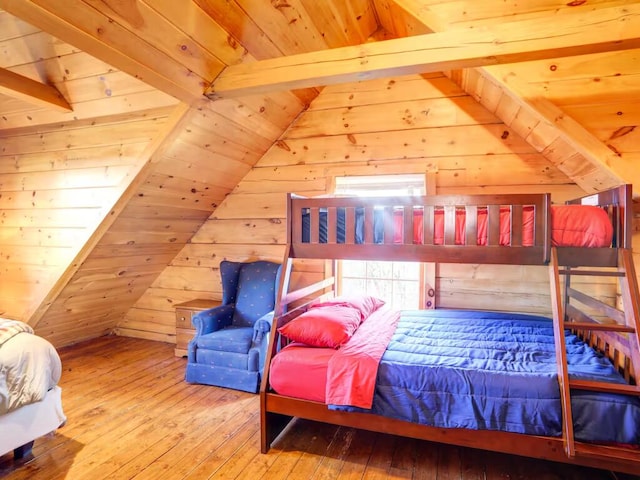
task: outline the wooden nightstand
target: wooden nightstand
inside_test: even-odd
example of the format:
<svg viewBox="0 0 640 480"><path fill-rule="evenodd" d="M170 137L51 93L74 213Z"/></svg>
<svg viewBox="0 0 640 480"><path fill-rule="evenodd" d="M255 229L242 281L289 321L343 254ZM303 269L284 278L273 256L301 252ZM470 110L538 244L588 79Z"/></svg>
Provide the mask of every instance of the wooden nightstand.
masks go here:
<svg viewBox="0 0 640 480"><path fill-rule="evenodd" d="M221 301L205 299L197 299L175 305L176 323L176 341L175 356L187 356L187 344L192 339L195 334L195 329L192 324L191 320L193 315L201 311L221 305Z"/></svg>

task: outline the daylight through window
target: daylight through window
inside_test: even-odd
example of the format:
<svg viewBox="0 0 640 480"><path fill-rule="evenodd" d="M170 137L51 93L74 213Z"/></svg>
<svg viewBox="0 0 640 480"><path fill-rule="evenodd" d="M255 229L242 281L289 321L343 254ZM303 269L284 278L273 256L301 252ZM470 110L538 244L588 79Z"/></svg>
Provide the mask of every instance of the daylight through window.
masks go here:
<svg viewBox="0 0 640 480"><path fill-rule="evenodd" d="M368 261L350 260L341 260L338 266L338 271L341 294L349 294L366 292L384 300L393 308L400 309L420 309L420 293L423 289L423 271L422 264L415 262ZM425 195L425 184L423 175L378 175L370 176L336 177L335 195L388 196Z"/></svg>

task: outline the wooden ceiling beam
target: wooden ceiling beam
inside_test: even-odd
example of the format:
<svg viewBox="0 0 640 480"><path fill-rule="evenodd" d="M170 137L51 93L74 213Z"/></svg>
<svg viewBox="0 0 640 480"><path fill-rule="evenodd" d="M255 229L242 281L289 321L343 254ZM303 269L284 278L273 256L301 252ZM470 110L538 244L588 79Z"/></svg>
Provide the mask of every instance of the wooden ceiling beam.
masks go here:
<svg viewBox="0 0 640 480"><path fill-rule="evenodd" d="M551 160L558 168L587 192L602 190L627 182L632 184L634 179L622 178L617 172L615 167L619 162L617 155L602 142L545 97L540 89L523 82L514 71L506 66L497 66L488 68L477 68L478 75L497 86L506 95L539 121L554 128L562 141L569 145L596 170L597 174L583 175L583 169L577 168L573 161ZM414 19L427 22L426 27L436 32L447 27L432 14L424 15L414 0L390 0ZM627 6L604 9L607 10L618 10L623 14L638 15L637 9L627 10ZM601 18L600 11L586 13L585 18L590 17L594 22ZM562 18L576 14L566 14ZM603 18L610 18L608 13ZM520 22L521 26L526 22Z"/></svg>
<svg viewBox="0 0 640 480"><path fill-rule="evenodd" d="M499 24L486 28L454 30L302 54L230 66L225 69L204 93L211 98L261 94L276 90L288 90L384 77L518 62L640 47L640 5L602 9L596 12L579 13L563 16L561 20L550 19L544 22L537 20Z"/></svg>
<svg viewBox="0 0 640 480"><path fill-rule="evenodd" d="M140 37L134 29L129 29L108 16L106 12L101 12L81 0L50 1L46 0L0 0L0 8L28 23L76 47L124 72L185 103L192 104L201 100L203 91L210 79L204 80L185 66Z"/></svg>
<svg viewBox="0 0 640 480"><path fill-rule="evenodd" d="M617 172L616 166L620 157L601 141L549 100L544 98L542 90L523 81L510 69L502 66L489 68L479 69L480 75L502 88L504 94L509 96L522 108L528 111L541 122L554 128L561 139L585 159L596 170L587 176L583 176L582 172L585 168L574 165L566 161L555 162L558 168L562 171L587 192L600 191L626 183L633 183L632 179L623 179Z"/></svg>
<svg viewBox="0 0 640 480"><path fill-rule="evenodd" d="M59 111L67 113L74 110L60 92L53 86L41 83L3 68L0 68L0 93L35 105L49 108L53 108Z"/></svg>

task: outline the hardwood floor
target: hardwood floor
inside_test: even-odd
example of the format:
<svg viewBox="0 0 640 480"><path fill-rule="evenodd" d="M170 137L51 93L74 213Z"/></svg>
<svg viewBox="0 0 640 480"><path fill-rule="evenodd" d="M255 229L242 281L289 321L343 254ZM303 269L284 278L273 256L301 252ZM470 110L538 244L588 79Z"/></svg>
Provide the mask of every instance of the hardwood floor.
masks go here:
<svg viewBox="0 0 640 480"><path fill-rule="evenodd" d="M173 345L121 337L103 337L98 339L62 349L60 353L63 363L63 403L69 422L54 434L37 440L31 457L16 462L10 454L0 457L0 477L7 480L162 479L313 479L518 480L628 480L639 477L485 452L298 420L266 455L259 454L259 396L213 387L187 384L182 380L186 359L173 357Z"/></svg>

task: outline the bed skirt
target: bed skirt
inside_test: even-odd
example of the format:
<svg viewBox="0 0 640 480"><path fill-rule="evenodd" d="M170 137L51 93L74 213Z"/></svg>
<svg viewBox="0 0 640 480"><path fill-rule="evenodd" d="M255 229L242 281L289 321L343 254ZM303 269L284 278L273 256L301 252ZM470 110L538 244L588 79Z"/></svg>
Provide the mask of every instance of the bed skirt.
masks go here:
<svg viewBox="0 0 640 480"><path fill-rule="evenodd" d="M0 417L0 452L1 456L42 436L54 431L66 422L66 417L63 412L61 400L61 388L57 386L47 392L46 396L42 401L23 406Z"/></svg>

